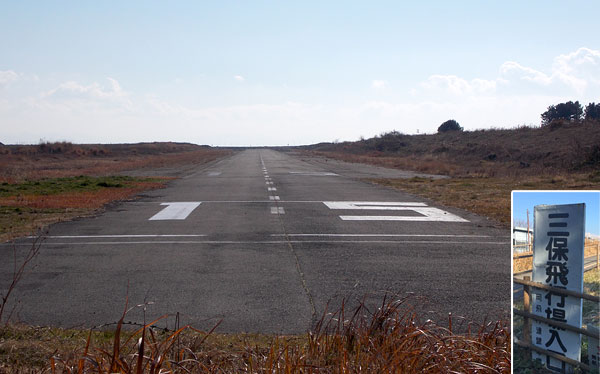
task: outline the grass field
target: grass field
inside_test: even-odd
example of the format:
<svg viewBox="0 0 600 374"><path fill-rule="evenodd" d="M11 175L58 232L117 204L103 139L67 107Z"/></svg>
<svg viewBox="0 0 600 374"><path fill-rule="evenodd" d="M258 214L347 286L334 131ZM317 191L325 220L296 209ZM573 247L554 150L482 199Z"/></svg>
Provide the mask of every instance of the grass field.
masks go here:
<svg viewBox="0 0 600 374"><path fill-rule="evenodd" d="M187 165L197 166L227 155L232 151L182 143L97 144L83 145L66 142L57 142L34 145L0 145L0 241L6 241L19 236L34 234L52 223L92 214L110 202L132 198L143 191L164 187L173 177L156 176L144 178L145 173L155 175L157 171L181 168ZM123 173L130 173L138 176L128 176Z"/></svg>
<svg viewBox="0 0 600 374"><path fill-rule="evenodd" d="M146 190L161 188L172 178L147 178L120 176L104 176L100 177L82 176L72 177L50 178L12 183L4 182L0 185L0 240L5 241L16 237L35 233L51 223L91 214L109 202L131 198L136 194Z"/></svg>

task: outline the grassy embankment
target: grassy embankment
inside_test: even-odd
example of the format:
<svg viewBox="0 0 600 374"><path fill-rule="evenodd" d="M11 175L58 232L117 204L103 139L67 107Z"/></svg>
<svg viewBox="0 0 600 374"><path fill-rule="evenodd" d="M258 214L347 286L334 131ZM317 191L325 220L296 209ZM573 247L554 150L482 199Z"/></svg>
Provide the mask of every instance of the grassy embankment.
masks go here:
<svg viewBox="0 0 600 374"><path fill-rule="evenodd" d="M411 136L393 132L369 139L359 141L334 144L324 143L304 148L309 153L350 162L358 162L431 174L441 174L451 177L446 179L415 178L409 179L371 179L372 182L396 188L432 199L444 205L464 209L491 218L504 227L510 227L510 202L512 190L550 190L573 189L585 190L600 189L600 123L590 121L582 123L557 123L541 128L520 127L516 129L502 130L498 129Z"/></svg>
<svg viewBox="0 0 600 374"><path fill-rule="evenodd" d="M128 199L143 191L163 187L172 177L159 176L145 177L123 175L127 171L132 171L136 175L144 175L144 170L155 173L156 169L206 163L228 152L186 144L162 143L103 145L76 145L65 142L59 143L43 143L36 146L0 146L0 242L35 232L52 223L91 214L112 201Z"/></svg>

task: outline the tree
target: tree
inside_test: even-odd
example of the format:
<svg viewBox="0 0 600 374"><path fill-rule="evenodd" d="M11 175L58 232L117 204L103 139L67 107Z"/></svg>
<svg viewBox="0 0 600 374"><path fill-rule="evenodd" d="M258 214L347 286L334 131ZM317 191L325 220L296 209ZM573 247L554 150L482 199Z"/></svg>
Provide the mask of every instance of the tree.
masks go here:
<svg viewBox="0 0 600 374"><path fill-rule="evenodd" d="M585 111L585 119L588 120L600 120L600 103L596 104L594 103L590 103L586 106Z"/></svg>
<svg viewBox="0 0 600 374"><path fill-rule="evenodd" d="M439 133L450 131L462 131L463 129L459 124L458 122L453 119L450 119L441 124L438 128L438 133Z"/></svg>
<svg viewBox="0 0 600 374"><path fill-rule="evenodd" d="M577 101L574 102L570 101L565 103L560 103L556 105L552 105L548 107L547 111L541 114L542 122L542 126L545 126L551 123L552 121L561 119L571 121L581 121L583 114L583 108L581 104Z"/></svg>

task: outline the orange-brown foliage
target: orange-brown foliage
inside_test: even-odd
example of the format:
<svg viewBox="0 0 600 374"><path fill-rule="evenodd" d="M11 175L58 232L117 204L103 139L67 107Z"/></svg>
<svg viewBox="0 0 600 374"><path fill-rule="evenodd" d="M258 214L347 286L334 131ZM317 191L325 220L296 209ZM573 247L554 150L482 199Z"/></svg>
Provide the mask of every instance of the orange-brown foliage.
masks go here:
<svg viewBox="0 0 600 374"><path fill-rule="evenodd" d="M94 191L83 191L49 195L26 195L3 197L0 198L0 205L5 206L24 207L38 209L96 209L112 201L126 199L142 191L152 189L160 188L164 186L164 182L135 182L134 187L106 188Z"/></svg>

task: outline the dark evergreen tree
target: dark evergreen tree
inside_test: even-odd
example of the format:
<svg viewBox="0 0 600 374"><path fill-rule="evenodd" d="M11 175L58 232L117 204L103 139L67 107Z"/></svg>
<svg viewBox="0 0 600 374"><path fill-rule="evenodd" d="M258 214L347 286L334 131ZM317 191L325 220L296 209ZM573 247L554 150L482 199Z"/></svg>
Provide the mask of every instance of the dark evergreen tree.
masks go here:
<svg viewBox="0 0 600 374"><path fill-rule="evenodd" d="M600 103L596 104L594 103L590 103L586 106L585 111L585 119L588 120L600 120Z"/></svg>
<svg viewBox="0 0 600 374"><path fill-rule="evenodd" d="M451 120L446 121L439 126L438 129L438 133L440 133L450 131L462 131L463 129L459 124L458 122L453 119L449 119Z"/></svg>
<svg viewBox="0 0 600 374"><path fill-rule="evenodd" d="M577 101L574 102L570 101L565 103L560 103L556 105L552 105L548 107L547 111L541 114L542 122L542 126L549 125L552 121L561 119L571 121L580 121L583 116L583 108L581 104Z"/></svg>

